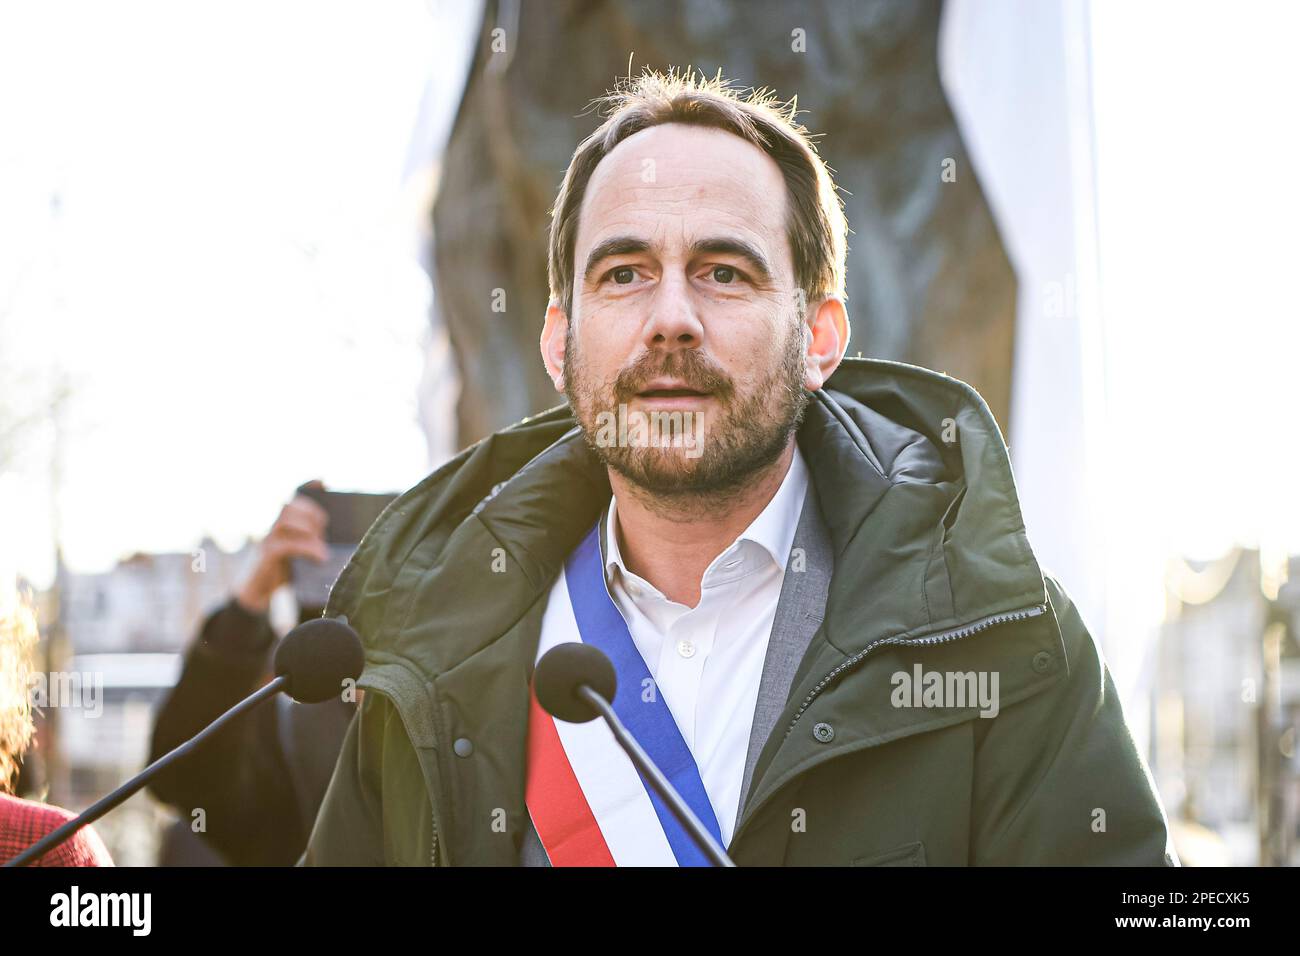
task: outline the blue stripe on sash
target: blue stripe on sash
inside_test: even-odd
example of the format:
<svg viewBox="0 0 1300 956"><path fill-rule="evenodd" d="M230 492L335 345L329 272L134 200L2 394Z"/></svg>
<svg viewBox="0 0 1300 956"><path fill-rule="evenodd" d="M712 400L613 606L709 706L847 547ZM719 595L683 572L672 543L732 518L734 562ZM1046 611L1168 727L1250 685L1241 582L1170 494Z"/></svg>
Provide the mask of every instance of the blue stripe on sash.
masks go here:
<svg viewBox="0 0 1300 956"><path fill-rule="evenodd" d="M720 828L693 757L671 713L657 689L649 702L642 699L642 692L652 677L628 630L627 625L606 587L599 543L600 521L567 560L565 570L569 597L583 642L597 647L611 659L619 681L613 706L616 713L718 842L722 843ZM710 866L710 862L670 810L642 777L644 785L679 866Z"/></svg>

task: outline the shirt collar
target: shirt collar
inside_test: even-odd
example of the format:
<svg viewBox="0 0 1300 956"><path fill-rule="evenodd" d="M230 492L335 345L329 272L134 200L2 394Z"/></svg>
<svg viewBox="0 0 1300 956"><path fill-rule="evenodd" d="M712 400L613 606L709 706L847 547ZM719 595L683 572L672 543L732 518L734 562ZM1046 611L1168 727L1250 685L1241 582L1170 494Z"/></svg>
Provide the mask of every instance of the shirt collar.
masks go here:
<svg viewBox="0 0 1300 956"><path fill-rule="evenodd" d="M752 541L765 549L780 569L784 572L793 542L809 483L806 463L796 443L790 466L778 490L763 510L748 527L722 554L729 552L744 540ZM616 495L610 501L604 523L605 559L605 571L607 579L612 579L614 568L624 575L630 574L623 561L614 529L617 509Z"/></svg>

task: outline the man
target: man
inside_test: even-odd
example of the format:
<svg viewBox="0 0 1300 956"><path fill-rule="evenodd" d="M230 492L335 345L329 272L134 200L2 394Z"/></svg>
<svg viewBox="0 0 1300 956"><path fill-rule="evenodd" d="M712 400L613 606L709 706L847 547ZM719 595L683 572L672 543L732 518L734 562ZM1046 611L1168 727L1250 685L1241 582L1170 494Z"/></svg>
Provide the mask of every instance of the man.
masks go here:
<svg viewBox="0 0 1300 956"><path fill-rule="evenodd" d="M640 781L602 723L570 724L549 717L530 694L533 665L553 645L579 639L607 651L620 675L615 707L659 758L702 820L740 865L1174 864L1165 819L1097 648L1060 586L1044 577L1026 541L1004 443L982 399L963 383L913 366L843 358L850 334L842 292L846 226L829 174L789 109L690 76L647 74L613 94L607 120L576 150L555 205L550 243L551 296L540 345L547 370L569 404L490 436L429 477L389 509L335 586L327 614L346 614L367 643L366 693L303 857L307 863L432 865L695 864L702 858Z"/></svg>

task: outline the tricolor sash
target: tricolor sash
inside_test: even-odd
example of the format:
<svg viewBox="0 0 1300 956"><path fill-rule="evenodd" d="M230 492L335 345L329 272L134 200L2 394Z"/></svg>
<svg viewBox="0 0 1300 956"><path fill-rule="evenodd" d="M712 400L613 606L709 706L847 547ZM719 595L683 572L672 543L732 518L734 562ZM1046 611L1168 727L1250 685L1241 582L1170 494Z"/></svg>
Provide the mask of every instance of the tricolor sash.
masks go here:
<svg viewBox="0 0 1300 956"><path fill-rule="evenodd" d="M553 866L708 866L708 860L631 762L601 718L580 725L557 720L543 710L531 692L527 753L526 803L533 824ZM556 644L576 640L598 647L612 660L619 683L613 704L615 712L720 844L720 829L694 759L606 587L599 543L599 521L565 563L560 584L552 591L543 622L539 657Z"/></svg>

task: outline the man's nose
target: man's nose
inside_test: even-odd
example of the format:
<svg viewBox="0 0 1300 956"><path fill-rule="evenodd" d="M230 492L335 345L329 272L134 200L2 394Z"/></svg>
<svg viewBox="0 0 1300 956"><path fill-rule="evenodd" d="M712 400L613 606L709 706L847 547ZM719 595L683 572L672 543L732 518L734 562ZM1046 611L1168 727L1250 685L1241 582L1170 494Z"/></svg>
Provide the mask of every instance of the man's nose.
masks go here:
<svg viewBox="0 0 1300 956"><path fill-rule="evenodd" d="M697 303L693 301L690 288L683 276L662 281L652 301L643 332L643 340L647 349L673 351L680 349L699 348L703 343L704 330L697 311Z"/></svg>

